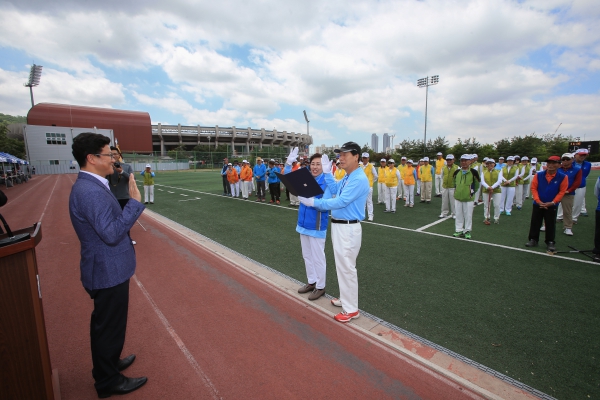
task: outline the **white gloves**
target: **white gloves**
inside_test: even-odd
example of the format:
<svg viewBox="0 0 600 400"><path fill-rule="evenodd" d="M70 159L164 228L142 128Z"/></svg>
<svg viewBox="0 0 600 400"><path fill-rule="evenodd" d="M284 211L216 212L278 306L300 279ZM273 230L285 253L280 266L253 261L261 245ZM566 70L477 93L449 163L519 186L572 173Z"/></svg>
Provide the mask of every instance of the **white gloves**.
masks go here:
<svg viewBox="0 0 600 400"><path fill-rule="evenodd" d="M286 163L287 165L291 165L292 163L293 162L297 160L298 155L299 151L298 147L295 147L295 148L291 150L290 154L288 155Z"/></svg>
<svg viewBox="0 0 600 400"><path fill-rule="evenodd" d="M313 207L314 205L314 198L307 198L299 196L298 197L299 201L304 205L309 207Z"/></svg>
<svg viewBox="0 0 600 400"><path fill-rule="evenodd" d="M331 163L327 155L325 154L324 154L321 161L322 165L323 173L327 174L330 173L331 173L332 167Z"/></svg>

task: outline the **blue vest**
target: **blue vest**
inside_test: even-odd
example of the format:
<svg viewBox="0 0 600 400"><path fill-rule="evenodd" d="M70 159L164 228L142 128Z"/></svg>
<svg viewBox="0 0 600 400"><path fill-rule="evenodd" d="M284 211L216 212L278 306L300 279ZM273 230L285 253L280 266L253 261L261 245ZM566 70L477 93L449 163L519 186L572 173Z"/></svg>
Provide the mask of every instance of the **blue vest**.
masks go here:
<svg viewBox="0 0 600 400"><path fill-rule="evenodd" d="M305 229L312 230L323 231L327 230L328 219L329 211L324 211L322 212L313 207L308 207L301 203L298 212L298 220L297 225ZM326 190L326 185L323 173L316 180L323 190ZM322 198L324 194L322 194L314 197L317 199Z"/></svg>
<svg viewBox="0 0 600 400"><path fill-rule="evenodd" d="M552 202L553 200L559 192L561 184L566 174L558 168L556 175L550 182L547 181L546 176L547 171L545 170L537 173L537 181L538 185L537 187L538 195L540 199L543 203ZM534 199L534 204L538 204L535 201Z"/></svg>
<svg viewBox="0 0 600 400"><path fill-rule="evenodd" d="M582 178L581 183L579 187L582 188L586 187L586 182L587 178L590 173L591 169L591 162L584 160L582 164L576 163L576 164L580 166L582 170Z"/></svg>
<svg viewBox="0 0 600 400"><path fill-rule="evenodd" d="M573 184L575 180L575 178L577 174L581 168L579 165L573 162L571 166L568 170L565 171L564 169L560 168L559 170L568 176L568 187L570 188ZM564 195L574 195L575 193L573 192L571 193L567 193Z"/></svg>

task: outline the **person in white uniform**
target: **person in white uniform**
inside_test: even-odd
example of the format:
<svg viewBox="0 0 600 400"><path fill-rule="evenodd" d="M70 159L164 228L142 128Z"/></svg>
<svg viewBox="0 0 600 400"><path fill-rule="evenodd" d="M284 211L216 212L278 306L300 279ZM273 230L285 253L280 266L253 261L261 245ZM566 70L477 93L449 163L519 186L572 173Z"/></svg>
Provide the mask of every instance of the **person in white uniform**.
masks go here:
<svg viewBox="0 0 600 400"><path fill-rule="evenodd" d="M494 223L498 225L499 221L500 211L499 204L501 200L501 195L502 171L495 169L495 159L487 159L486 164L486 168L481 176L481 184L483 187L482 191L484 208L484 222L486 225L490 225L490 218L492 203L494 208Z"/></svg>
<svg viewBox="0 0 600 400"><path fill-rule="evenodd" d="M374 165L369 162L369 153L365 151L362 155L362 167L365 174L369 180L370 187L366 205L368 217L368 221L373 221L374 214L373 213L373 185L378 179L378 175Z"/></svg>
<svg viewBox="0 0 600 400"><path fill-rule="evenodd" d="M388 168L386 172L386 208L385 212L395 213L396 211L397 193L398 187L402 182L399 170L395 166L395 161L392 159L388 159Z"/></svg>
<svg viewBox="0 0 600 400"><path fill-rule="evenodd" d="M362 228L360 223L365 217L365 207L369 189L369 182L364 172L358 165L361 152L361 148L356 142L348 142L334 152L339 152L341 165L346 171L346 176L340 182L336 182L330 173L330 169L325 167L325 155L322 162L327 186L335 198L327 199L320 199L299 197L300 203L322 210L331 210L331 234L337 274L340 292L340 298L331 300L334 305L341 305L343 310L334 317L335 321L346 322L359 317L358 300L358 281L356 261L362 242Z"/></svg>
<svg viewBox="0 0 600 400"><path fill-rule="evenodd" d="M507 162L505 166L501 169L502 173L502 177L503 181L501 189L502 193L500 205L500 210L501 214L511 215L512 207L515 194L516 180L519 176L518 171L518 167L514 165L514 156L508 156L506 160Z"/></svg>
<svg viewBox="0 0 600 400"><path fill-rule="evenodd" d="M384 157L380 161L380 165L377 170L378 170L378 179L377 183L378 195L378 204L386 204L386 199L385 197L387 192L385 183L386 177L387 165L387 161Z"/></svg>

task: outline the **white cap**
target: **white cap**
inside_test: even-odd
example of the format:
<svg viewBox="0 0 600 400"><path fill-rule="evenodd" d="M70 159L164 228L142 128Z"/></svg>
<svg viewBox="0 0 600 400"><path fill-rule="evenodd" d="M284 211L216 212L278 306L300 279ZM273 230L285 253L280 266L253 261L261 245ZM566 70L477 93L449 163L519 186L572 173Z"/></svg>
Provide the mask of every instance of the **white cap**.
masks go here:
<svg viewBox="0 0 600 400"><path fill-rule="evenodd" d="M439 152L435 155L440 156L444 155L440 152Z"/></svg>
<svg viewBox="0 0 600 400"><path fill-rule="evenodd" d="M473 159L474 158L478 158L478 155L476 154L472 154Z"/></svg>
<svg viewBox="0 0 600 400"><path fill-rule="evenodd" d="M526 161L530 159L526 156L525 156L524 157L523 156L521 160L523 161Z"/></svg>
<svg viewBox="0 0 600 400"><path fill-rule="evenodd" d="M454 159L454 156L452 154L448 154L446 157L446 159Z"/></svg>
<svg viewBox="0 0 600 400"><path fill-rule="evenodd" d="M495 160L492 158L487 158L486 163L492 162L490 163L495 163Z"/></svg>
<svg viewBox="0 0 600 400"><path fill-rule="evenodd" d="M573 154L569 153L564 153L563 155L562 153L561 159L563 158L567 158L571 159L573 158Z"/></svg>
<svg viewBox="0 0 600 400"><path fill-rule="evenodd" d="M394 159L390 158L388 161L388 163L395 163Z"/></svg>
<svg viewBox="0 0 600 400"><path fill-rule="evenodd" d="M370 157L368 152L364 152L363 154L362 152L362 157L365 158L365 157L368 158Z"/></svg>
<svg viewBox="0 0 600 400"><path fill-rule="evenodd" d="M387 159L383 158L379 161L382 162L386 162L386 160Z"/></svg>
<svg viewBox="0 0 600 400"><path fill-rule="evenodd" d="M519 159L522 158L518 155L516 155L515 154L514 159L519 158Z"/></svg>
<svg viewBox="0 0 600 400"><path fill-rule="evenodd" d="M401 160L405 160L408 158L405 157L401 157Z"/></svg>
<svg viewBox="0 0 600 400"><path fill-rule="evenodd" d="M423 161L427 161L428 163L429 159L428 157L424 157Z"/></svg>
<svg viewBox="0 0 600 400"><path fill-rule="evenodd" d="M232 166L232 163L229 163L226 165L231 166Z"/></svg>
<svg viewBox="0 0 600 400"><path fill-rule="evenodd" d="M151 168L151 165L150 164L146 164L146 168Z"/></svg>
<svg viewBox="0 0 600 400"><path fill-rule="evenodd" d="M487 161L490 159L488 157L484 157L483 161Z"/></svg>
<svg viewBox="0 0 600 400"><path fill-rule="evenodd" d="M574 153L577 154L589 154L589 150L585 148L580 148Z"/></svg>
<svg viewBox="0 0 600 400"><path fill-rule="evenodd" d="M406 161L408 162L406 163L410 163L413 164L413 160L411 159L410 159Z"/></svg>
<svg viewBox="0 0 600 400"><path fill-rule="evenodd" d="M500 155L499 160L501 159L503 160L506 158L502 156L501 157Z"/></svg>
<svg viewBox="0 0 600 400"><path fill-rule="evenodd" d="M470 160L471 158L469 154L464 154L459 158L462 160Z"/></svg>
<svg viewBox="0 0 600 400"><path fill-rule="evenodd" d="M243 163L247 163L249 162L245 159L241 162Z"/></svg>
<svg viewBox="0 0 600 400"><path fill-rule="evenodd" d="M508 161L512 161L510 160L514 161L515 157L514 159L514 156L509 156L505 159Z"/></svg>

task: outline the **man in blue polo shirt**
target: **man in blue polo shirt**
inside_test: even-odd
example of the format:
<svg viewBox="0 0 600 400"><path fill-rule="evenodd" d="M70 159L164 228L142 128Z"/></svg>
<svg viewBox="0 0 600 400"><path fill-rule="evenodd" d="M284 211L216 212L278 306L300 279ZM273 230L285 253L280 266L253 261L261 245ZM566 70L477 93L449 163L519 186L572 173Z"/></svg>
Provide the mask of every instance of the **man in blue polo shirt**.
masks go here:
<svg viewBox="0 0 600 400"><path fill-rule="evenodd" d="M580 166L582 171L582 176L581 183L578 189L576 189L572 215L573 217L573 222L576 224L580 214L587 216L585 208L586 181L589 174L591 170L591 163L585 159L589 153L588 149L584 148L579 148L574 154L574 163Z"/></svg>
<svg viewBox="0 0 600 400"><path fill-rule="evenodd" d="M365 207L370 186L369 181L362 168L359 168L359 159L361 152L361 148L356 142L347 142L339 149L334 151L339 154L340 166L346 171L346 175L337 183L331 173L331 169L327 158L323 155L322 164L328 189L336 197L329 199L320 199L299 197L300 202L307 206L323 210L331 210L331 234L340 293L340 299L333 299L332 303L337 306L342 306L344 310L334 317L338 322L346 322L359 317L358 304L358 283L356 265L356 260L362 243L362 228L360 223L365 217Z"/></svg>
<svg viewBox="0 0 600 400"><path fill-rule="evenodd" d="M575 194L575 190L580 187L582 174L581 167L573 162L573 155L570 153L564 153L561 158L562 161L560 170L568 176L569 184L565 195L558 208L557 215L557 220L563 221L564 233L569 236L573 236L572 228L573 226L573 209Z"/></svg>

